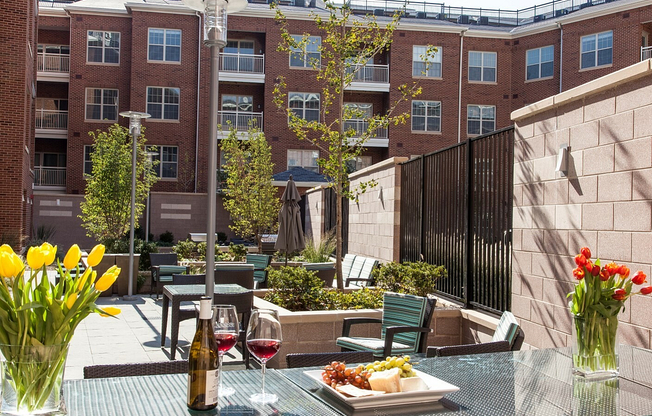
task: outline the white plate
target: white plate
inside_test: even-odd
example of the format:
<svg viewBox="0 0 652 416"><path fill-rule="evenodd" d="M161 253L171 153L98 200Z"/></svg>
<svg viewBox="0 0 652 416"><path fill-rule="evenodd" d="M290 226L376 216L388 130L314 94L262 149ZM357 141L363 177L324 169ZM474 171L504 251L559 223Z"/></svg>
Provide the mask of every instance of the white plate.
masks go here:
<svg viewBox="0 0 652 416"><path fill-rule="evenodd" d="M458 391L458 387L422 372L414 370L417 375L423 380L428 387L428 390L384 394L376 396L356 397L347 397L322 381L322 374L323 370L314 370L303 372L309 377L317 381L330 394L355 409L363 409L375 407L383 407L437 401L441 399L445 394Z"/></svg>

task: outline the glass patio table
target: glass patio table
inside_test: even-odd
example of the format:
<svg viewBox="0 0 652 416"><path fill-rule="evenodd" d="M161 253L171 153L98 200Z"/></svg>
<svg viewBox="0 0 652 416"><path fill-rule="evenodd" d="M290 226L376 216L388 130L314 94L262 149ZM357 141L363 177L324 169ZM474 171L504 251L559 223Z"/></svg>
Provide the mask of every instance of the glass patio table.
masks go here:
<svg viewBox="0 0 652 416"><path fill-rule="evenodd" d="M609 416L652 415L652 350L621 345L619 349L620 363L620 377L608 380L590 382L571 374L571 348L548 349L462 356L429 358L414 357L414 368L460 387L459 391L445 395L441 401L437 402L389 407L379 407L362 411L352 409L330 395L314 380L304 374L305 368L279 370L298 387L318 397L326 406L335 408L344 415L366 416L412 415L501 416L523 415L552 416L570 415L579 416Z"/></svg>

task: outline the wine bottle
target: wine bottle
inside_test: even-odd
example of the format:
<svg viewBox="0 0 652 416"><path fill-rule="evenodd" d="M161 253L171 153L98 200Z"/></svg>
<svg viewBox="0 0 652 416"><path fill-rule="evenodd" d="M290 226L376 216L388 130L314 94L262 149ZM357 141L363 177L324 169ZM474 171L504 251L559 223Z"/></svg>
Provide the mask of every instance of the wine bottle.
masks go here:
<svg viewBox="0 0 652 416"><path fill-rule="evenodd" d="M211 320L211 307L212 299L208 297L201 297L200 304L199 323L189 351L188 363L189 367L187 399L187 407L192 410L208 410L213 409L217 406L218 394L218 366L219 360L217 343L214 336Z"/></svg>

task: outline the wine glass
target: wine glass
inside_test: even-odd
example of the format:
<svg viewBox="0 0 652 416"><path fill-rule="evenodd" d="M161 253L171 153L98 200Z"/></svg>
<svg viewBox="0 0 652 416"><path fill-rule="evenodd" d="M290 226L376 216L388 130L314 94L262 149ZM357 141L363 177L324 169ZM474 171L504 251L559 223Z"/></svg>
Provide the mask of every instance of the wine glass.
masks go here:
<svg viewBox="0 0 652 416"><path fill-rule="evenodd" d="M281 324L276 310L260 309L256 309L252 311L249 323L246 336L247 347L251 354L255 356L261 362L262 378L262 388L261 393L254 394L249 398L253 403L266 404L277 402L278 398L274 393L265 393L265 378L266 362L276 354L280 348L282 341Z"/></svg>
<svg viewBox="0 0 652 416"><path fill-rule="evenodd" d="M235 305L214 305L212 309L212 320L214 336L218 346L219 364L219 371L220 371L218 392L219 396L228 396L234 394L235 390L231 387L223 388L223 356L228 351L237 343L239 336L239 327L237 311Z"/></svg>

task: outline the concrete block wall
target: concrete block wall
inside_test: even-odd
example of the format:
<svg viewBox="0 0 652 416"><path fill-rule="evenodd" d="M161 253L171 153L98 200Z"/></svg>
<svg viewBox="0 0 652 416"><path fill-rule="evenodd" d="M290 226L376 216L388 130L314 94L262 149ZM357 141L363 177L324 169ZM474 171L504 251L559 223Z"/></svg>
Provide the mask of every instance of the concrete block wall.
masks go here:
<svg viewBox="0 0 652 416"><path fill-rule="evenodd" d="M305 204L305 234L307 238L311 238L315 242L320 241L323 232L324 222L324 213L323 209L324 197L324 186L307 190L305 194L306 199Z"/></svg>
<svg viewBox="0 0 652 416"><path fill-rule="evenodd" d="M403 157L394 157L356 172L350 176L351 184L351 189L355 189L358 184L375 180L377 185L359 196L358 202L351 201L349 207L349 253L376 258L384 262L399 261L400 205L400 190L401 170L398 164L408 159Z"/></svg>
<svg viewBox="0 0 652 416"><path fill-rule="evenodd" d="M571 272L575 265L572 257L584 246L591 247L593 257L628 265L632 271L642 270L649 275L652 270L652 129L652 60L647 60L513 112L516 129L515 141L512 310L525 330L527 343L536 348L564 346L571 343L571 319L566 294L572 290L575 282ZM652 296L635 295L626 302L624 312L619 315L620 342L647 348L652 347L652 323L647 317L652 308ZM554 170L561 145L570 146L568 175L564 176Z"/></svg>

